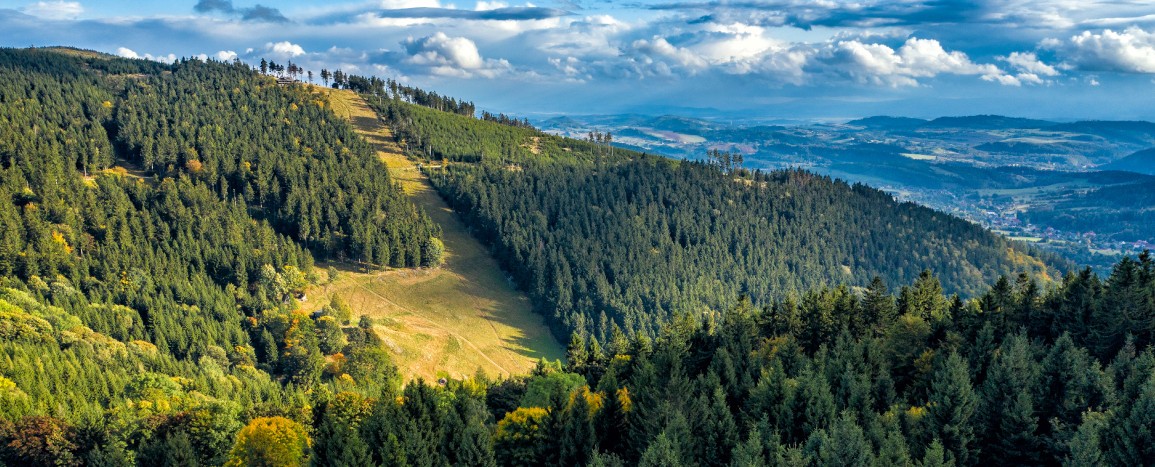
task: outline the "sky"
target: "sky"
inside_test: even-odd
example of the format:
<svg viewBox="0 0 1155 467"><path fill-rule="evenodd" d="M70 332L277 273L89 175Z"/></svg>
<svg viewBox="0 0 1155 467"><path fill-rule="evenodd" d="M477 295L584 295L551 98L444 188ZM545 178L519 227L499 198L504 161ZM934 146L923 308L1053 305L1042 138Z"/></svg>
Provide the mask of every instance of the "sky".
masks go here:
<svg viewBox="0 0 1155 467"><path fill-rule="evenodd" d="M225 0L161 1L131 0L0 0L0 47L64 45L165 62L186 56L257 64L263 57L283 64L289 61L316 72L323 68L386 78L475 102L480 109L534 118L553 115L635 113L747 119L839 120L874 115L924 117L988 114L1057 119L1155 119L1155 2L1074 0L850 0L634 0L630 1L542 0L532 3L468 0L398 0L333 2Z"/></svg>

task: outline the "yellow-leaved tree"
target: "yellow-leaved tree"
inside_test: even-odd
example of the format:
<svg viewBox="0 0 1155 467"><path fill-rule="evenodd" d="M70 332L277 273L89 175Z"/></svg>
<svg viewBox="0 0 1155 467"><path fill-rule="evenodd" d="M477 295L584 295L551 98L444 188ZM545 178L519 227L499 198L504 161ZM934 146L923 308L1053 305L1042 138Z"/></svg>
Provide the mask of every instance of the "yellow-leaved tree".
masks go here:
<svg viewBox="0 0 1155 467"><path fill-rule="evenodd" d="M308 461L309 439L303 426L297 422L283 417L262 417L251 420L238 434L236 442L229 455L228 467L254 466L269 467L307 466Z"/></svg>

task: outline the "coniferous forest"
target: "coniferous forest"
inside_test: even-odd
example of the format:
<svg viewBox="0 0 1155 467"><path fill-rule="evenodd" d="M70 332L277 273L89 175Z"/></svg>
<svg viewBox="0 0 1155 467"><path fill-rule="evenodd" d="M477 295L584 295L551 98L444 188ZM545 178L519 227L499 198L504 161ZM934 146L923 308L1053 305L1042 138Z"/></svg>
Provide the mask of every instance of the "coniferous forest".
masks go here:
<svg viewBox="0 0 1155 467"><path fill-rule="evenodd" d="M415 106L396 98L373 101L404 143L417 155L447 160L446 169L429 171L434 184L482 240L491 245L502 264L533 299L564 342L572 330L604 343L614 332L655 336L661 326L680 314L727 307L744 295L759 306L821 286L865 287L877 276L892 284L910 283L928 269L941 279L946 292L975 296L1002 274L1026 273L1046 282L1057 278L1065 262L1003 239L971 223L910 203L897 203L886 193L861 185L851 185L802 171L752 172L724 163L673 161L592 142L572 140Z"/></svg>
<svg viewBox="0 0 1155 467"><path fill-rule="evenodd" d="M892 200L881 192L800 172L751 173L735 165L663 160L599 143L544 135L512 118L472 118L472 104L389 84L361 89L411 155L442 162L426 169L439 190L569 345L566 362L541 362L530 375L403 382L382 339L338 297L320 310L301 310L296 298L324 280L314 261L345 261L367 268L435 266L439 228L407 199L365 142L332 113L327 96L304 85L281 85L242 64L181 60L171 65L56 49L0 49L0 337L0 465L977 465L1149 465L1155 458L1155 262L1148 254L1119 262L1107 278L1046 257L950 216ZM342 75L339 87L362 81Z"/></svg>

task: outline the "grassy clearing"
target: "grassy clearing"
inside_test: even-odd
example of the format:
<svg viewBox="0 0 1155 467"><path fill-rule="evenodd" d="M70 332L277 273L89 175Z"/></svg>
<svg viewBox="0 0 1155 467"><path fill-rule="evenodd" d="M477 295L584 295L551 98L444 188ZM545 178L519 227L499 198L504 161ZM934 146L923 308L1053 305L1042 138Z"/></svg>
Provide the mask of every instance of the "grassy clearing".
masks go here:
<svg viewBox="0 0 1155 467"><path fill-rule="evenodd" d="M490 376L526 373L542 357L554 359L564 357L564 349L550 334L541 317L533 313L528 299L509 284L496 262L482 245L473 238L412 162L402 155L384 126L358 96L352 92L328 90L333 111L354 123L359 133L375 146L380 157L416 204L420 206L442 227L446 253L446 265L432 270L396 270L366 273L358 272L353 265L333 265L341 271L336 282L310 291L306 310L318 309L335 294L344 297L352 306L355 316L367 315L373 318L376 328L394 353L398 365L405 376L432 379L444 376L460 377L474 374L479 368Z"/></svg>

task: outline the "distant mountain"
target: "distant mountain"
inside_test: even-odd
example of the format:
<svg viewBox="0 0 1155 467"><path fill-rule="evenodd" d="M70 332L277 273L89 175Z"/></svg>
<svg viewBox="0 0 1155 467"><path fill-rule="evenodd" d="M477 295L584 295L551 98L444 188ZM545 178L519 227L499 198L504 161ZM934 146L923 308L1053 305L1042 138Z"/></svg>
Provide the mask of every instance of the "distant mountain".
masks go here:
<svg viewBox="0 0 1155 467"><path fill-rule="evenodd" d="M719 128L719 125L703 120L684 117L666 115L655 118L643 122L641 126L655 129L680 133L700 135L712 130Z"/></svg>
<svg viewBox="0 0 1155 467"><path fill-rule="evenodd" d="M993 130L1006 129L1037 129L1053 127L1058 123L1049 121L993 115L978 115L974 116L950 117L940 117L929 122L925 127L938 128L956 128Z"/></svg>
<svg viewBox="0 0 1155 467"><path fill-rule="evenodd" d="M1074 133L1079 133L1097 136L1116 143L1138 143L1148 145L1155 145L1155 123L1144 121L1080 121L1076 122L1056 125L1048 128L1050 130Z"/></svg>
<svg viewBox="0 0 1155 467"><path fill-rule="evenodd" d="M1112 170L1133 172L1150 175L1155 175L1155 148L1148 149L1136 152L1126 157L1100 167L1103 170Z"/></svg>
<svg viewBox="0 0 1155 467"><path fill-rule="evenodd" d="M569 116L560 116L545 120L539 125L543 127L560 130L565 130L581 128L585 126L583 123Z"/></svg>
<svg viewBox="0 0 1155 467"><path fill-rule="evenodd" d="M922 119L905 117L877 116L848 121L846 125L857 126L861 126L869 129L884 130L912 130L926 125L930 121Z"/></svg>

